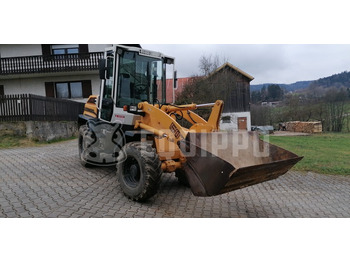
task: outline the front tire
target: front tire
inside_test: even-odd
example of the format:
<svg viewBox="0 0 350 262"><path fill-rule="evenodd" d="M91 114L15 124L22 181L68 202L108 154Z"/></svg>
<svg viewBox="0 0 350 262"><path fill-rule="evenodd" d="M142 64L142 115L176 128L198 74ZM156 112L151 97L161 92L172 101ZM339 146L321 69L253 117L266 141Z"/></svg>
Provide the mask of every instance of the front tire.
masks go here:
<svg viewBox="0 0 350 262"><path fill-rule="evenodd" d="M117 161L117 176L122 190L126 196L135 201L142 202L152 197L157 193L162 172L161 166L161 162L155 148L152 148L149 144L140 142L132 142L125 145L120 152Z"/></svg>

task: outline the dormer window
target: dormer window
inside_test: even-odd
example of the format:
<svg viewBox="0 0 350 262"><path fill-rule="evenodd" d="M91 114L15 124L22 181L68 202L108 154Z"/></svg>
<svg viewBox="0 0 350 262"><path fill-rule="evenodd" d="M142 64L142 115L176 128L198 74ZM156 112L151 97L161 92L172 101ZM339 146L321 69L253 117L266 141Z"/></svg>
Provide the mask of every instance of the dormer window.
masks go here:
<svg viewBox="0 0 350 262"><path fill-rule="evenodd" d="M42 47L42 52L44 59L44 61L49 61L53 59L62 59L83 58L81 59L89 58L89 51L88 44L43 44Z"/></svg>
<svg viewBox="0 0 350 262"><path fill-rule="evenodd" d="M52 55L59 55L74 54L78 54L79 52L79 45L77 44L63 44L59 45L55 44L57 45L51 45L51 49Z"/></svg>

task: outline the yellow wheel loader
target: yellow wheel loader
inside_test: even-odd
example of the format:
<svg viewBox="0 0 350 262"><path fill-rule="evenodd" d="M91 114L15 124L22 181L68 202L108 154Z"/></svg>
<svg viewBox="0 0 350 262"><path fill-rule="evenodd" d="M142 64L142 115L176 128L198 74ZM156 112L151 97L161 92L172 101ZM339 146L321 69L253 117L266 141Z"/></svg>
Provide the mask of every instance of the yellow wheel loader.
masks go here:
<svg viewBox="0 0 350 262"><path fill-rule="evenodd" d="M206 104L175 105L166 101L167 96L166 79L169 72L173 75L173 83L176 84L176 72L174 68L174 59L157 52L146 50L136 45L115 45L105 50L105 59L100 61L101 90L99 96L91 96L85 106L84 114L79 116L79 154L81 163L85 166L94 165L116 165L119 183L125 195L135 201L144 201L155 195L158 189L162 172L175 173L180 182L188 185L195 196L213 196L277 178L285 173L302 158L288 151L260 140L256 132L221 132L219 126L223 105L221 100ZM211 113L208 119L204 119L194 112L197 108L211 108ZM190 123L189 129L182 126L180 118Z"/></svg>

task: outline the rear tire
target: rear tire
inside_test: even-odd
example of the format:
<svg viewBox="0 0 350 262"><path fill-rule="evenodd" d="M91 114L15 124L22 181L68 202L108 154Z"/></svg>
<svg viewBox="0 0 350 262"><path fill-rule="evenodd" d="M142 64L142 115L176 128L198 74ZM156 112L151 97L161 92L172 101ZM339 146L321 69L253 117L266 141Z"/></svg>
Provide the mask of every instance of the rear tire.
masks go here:
<svg viewBox="0 0 350 262"><path fill-rule="evenodd" d="M88 163L83 159L82 154L84 149L84 145L83 140L84 142L84 136L87 134L88 128L86 125L82 125L79 129L79 137L78 144L79 154L79 158L80 162L83 167L87 167L88 168L94 166Z"/></svg>
<svg viewBox="0 0 350 262"><path fill-rule="evenodd" d="M117 161L117 175L122 191L126 196L135 201L142 202L152 197L157 193L162 172L161 166L161 162L155 148L152 148L149 144L140 142L132 142L125 145L120 152Z"/></svg>

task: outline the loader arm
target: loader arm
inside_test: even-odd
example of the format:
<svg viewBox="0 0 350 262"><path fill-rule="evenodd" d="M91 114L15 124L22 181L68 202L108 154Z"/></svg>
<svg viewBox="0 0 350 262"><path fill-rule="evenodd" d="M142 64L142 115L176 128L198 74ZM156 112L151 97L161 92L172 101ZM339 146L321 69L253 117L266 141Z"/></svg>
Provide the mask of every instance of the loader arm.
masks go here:
<svg viewBox="0 0 350 262"><path fill-rule="evenodd" d="M138 109L142 110L145 114L140 120L136 121L135 130L139 128L144 129L153 133L157 136L161 138L166 138L171 141L176 142L183 139L187 136L188 131L186 130L179 124L168 114L164 111L160 109L158 105L157 106L150 104L147 102L143 102L138 104Z"/></svg>
<svg viewBox="0 0 350 262"><path fill-rule="evenodd" d="M179 106L169 105L154 105L144 102L138 104L138 109L143 111L144 115L140 120L136 121L135 129L143 129L155 134L155 142L158 154L162 162L162 167L164 171L172 172L179 168L182 168L183 164L186 160L179 147L179 141L184 141L190 132L192 133L211 132L219 130L219 122L223 105L222 101L219 100L214 103L201 105L191 104ZM212 111L208 122L192 111L202 107L212 107ZM192 124L191 128L189 129L182 127L172 116L173 113L181 114L184 118Z"/></svg>
<svg viewBox="0 0 350 262"><path fill-rule="evenodd" d="M219 123L224 104L222 100L218 100L214 103L202 104L191 104L187 105L179 106L170 105L161 107L162 110L169 114L174 113L179 114L180 111L182 117L192 124L189 131L202 132L214 132L219 130ZM205 107L211 107L212 109L211 113L207 121L194 112L192 111L201 108Z"/></svg>

